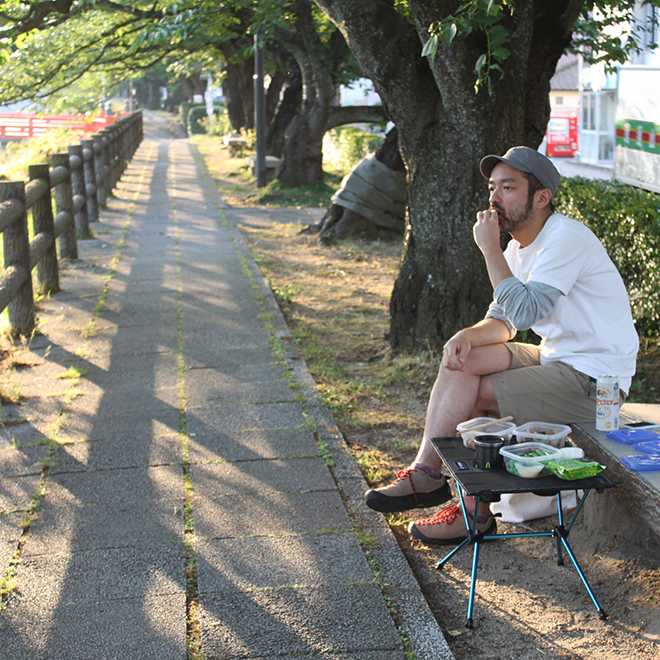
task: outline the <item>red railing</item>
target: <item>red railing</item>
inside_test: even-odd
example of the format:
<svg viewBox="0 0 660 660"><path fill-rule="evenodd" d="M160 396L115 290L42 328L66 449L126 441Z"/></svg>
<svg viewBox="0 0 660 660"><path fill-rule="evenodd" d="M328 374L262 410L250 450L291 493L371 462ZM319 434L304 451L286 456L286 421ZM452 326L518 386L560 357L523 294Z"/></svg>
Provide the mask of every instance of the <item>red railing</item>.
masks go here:
<svg viewBox="0 0 660 660"><path fill-rule="evenodd" d="M0 112L0 138L12 139L31 138L43 135L49 130L60 128L69 128L86 133L96 133L112 125L117 118L117 115L107 115L103 113L96 117L91 118L80 115L65 114L59 115L43 115L36 113L18 113Z"/></svg>

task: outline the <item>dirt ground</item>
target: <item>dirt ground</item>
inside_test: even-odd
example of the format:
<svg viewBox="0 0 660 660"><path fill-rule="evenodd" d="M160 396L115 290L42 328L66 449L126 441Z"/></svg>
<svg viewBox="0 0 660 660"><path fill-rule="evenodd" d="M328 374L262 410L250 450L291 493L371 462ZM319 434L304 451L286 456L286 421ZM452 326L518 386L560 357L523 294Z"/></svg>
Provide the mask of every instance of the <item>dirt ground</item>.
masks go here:
<svg viewBox="0 0 660 660"><path fill-rule="evenodd" d="M660 544L654 536L645 537L628 510L611 494L592 494L569 538L595 593L610 618L602 622L568 558L564 566L558 566L554 538L525 538L487 543L480 553L474 630L464 628L472 558L471 549L458 553L440 572L434 567L446 551L411 540L404 528L408 520L434 514L432 510L389 517L393 529L457 658L510 660L555 659L567 660L660 659ZM307 362L367 479L376 486L387 482L412 459L422 431L426 401L438 367L435 356L391 358L387 345L388 303L400 256L400 245L353 244L330 248L318 246L313 237L299 234L299 227L275 226L268 230L244 232L273 289L295 337L305 351ZM243 161L229 157L228 151L201 147L225 200L232 205L245 205L250 186L236 175ZM557 519L551 517L519 525L500 523L499 531L551 530Z"/></svg>

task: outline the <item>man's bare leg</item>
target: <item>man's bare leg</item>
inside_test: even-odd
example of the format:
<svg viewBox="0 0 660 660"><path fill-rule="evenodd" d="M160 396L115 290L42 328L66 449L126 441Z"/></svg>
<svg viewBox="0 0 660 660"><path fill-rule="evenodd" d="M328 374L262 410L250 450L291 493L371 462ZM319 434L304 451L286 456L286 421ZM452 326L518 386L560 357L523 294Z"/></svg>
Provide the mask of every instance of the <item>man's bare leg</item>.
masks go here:
<svg viewBox="0 0 660 660"><path fill-rule="evenodd" d="M508 369L511 363L511 354L502 343L474 347L470 351L462 369L451 369L446 366L444 357L429 401L424 436L414 464L398 473L395 481L385 486L367 491L365 496L367 505L376 510L384 512L401 511L439 505L451 499L451 491L441 472L442 462L429 440L434 437L455 435L457 424L477 415L499 412L488 374ZM470 511L474 510L474 503L470 502Z"/></svg>
<svg viewBox="0 0 660 660"><path fill-rule="evenodd" d="M471 349L464 371L448 370L442 363L428 403L424 435L415 462L439 471L443 464L429 439L436 437L450 437L456 435L456 425L474 417L487 416L499 416L499 408L491 383L490 374L508 370L511 365L511 354L504 344L495 344ZM474 498L464 498L469 512L474 512ZM489 510L488 503L480 503L479 513L486 514Z"/></svg>
<svg viewBox="0 0 660 660"><path fill-rule="evenodd" d="M456 435L456 425L476 416L499 415L499 409L489 375L506 370L511 366L511 354L504 344L494 344L471 349L464 371L448 370L442 363L430 396L423 439L415 460L435 469L440 469L442 464L437 453L430 442L432 437L450 437Z"/></svg>

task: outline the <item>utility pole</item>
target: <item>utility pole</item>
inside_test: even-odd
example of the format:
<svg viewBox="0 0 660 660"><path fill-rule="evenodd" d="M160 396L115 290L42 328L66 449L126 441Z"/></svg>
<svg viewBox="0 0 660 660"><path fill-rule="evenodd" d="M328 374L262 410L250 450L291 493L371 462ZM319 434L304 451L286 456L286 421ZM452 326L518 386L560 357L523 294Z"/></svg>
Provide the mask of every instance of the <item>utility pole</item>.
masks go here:
<svg viewBox="0 0 660 660"><path fill-rule="evenodd" d="M255 123L256 137L256 150L255 173L258 187L264 187L266 184L266 148L265 135L266 129L265 106L264 77L264 61L263 48L260 42L258 33L255 33L254 40L254 57L255 63L254 84Z"/></svg>

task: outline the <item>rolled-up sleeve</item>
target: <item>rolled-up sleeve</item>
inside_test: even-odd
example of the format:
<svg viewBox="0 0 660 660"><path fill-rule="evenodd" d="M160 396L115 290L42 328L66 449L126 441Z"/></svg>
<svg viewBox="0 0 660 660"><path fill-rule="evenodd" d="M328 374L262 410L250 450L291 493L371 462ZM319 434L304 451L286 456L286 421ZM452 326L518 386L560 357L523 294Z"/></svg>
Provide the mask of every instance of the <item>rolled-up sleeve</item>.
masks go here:
<svg viewBox="0 0 660 660"><path fill-rule="evenodd" d="M489 307L486 318L495 318L504 322L513 338L517 330L526 330L548 315L562 294L560 290L547 284L536 282L523 283L515 277L511 277L502 281L495 289L493 301Z"/></svg>

